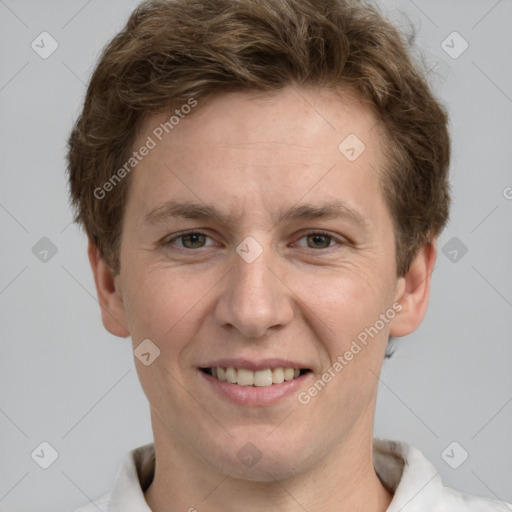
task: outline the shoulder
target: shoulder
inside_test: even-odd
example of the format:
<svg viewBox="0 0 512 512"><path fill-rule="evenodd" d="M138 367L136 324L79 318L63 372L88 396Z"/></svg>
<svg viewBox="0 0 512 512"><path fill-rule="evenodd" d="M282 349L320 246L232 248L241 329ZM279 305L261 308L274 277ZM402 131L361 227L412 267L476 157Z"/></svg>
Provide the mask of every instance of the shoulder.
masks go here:
<svg viewBox="0 0 512 512"><path fill-rule="evenodd" d="M374 438L373 453L375 470L383 483L394 496L387 512L492 512L512 512L512 505L499 500L489 499L465 493L444 485L438 471L420 450L406 443L385 439Z"/></svg>
<svg viewBox="0 0 512 512"><path fill-rule="evenodd" d="M132 450L125 455L118 469L112 486L109 492L94 500L89 499L89 503L85 504L69 512L151 512L144 498L144 491L148 487L154 476L155 464L155 452L153 443L149 443Z"/></svg>
<svg viewBox="0 0 512 512"><path fill-rule="evenodd" d="M437 505L436 512L451 512L455 511L466 512L503 512L512 511L512 505L498 500L489 499L461 492L449 487L443 487Z"/></svg>

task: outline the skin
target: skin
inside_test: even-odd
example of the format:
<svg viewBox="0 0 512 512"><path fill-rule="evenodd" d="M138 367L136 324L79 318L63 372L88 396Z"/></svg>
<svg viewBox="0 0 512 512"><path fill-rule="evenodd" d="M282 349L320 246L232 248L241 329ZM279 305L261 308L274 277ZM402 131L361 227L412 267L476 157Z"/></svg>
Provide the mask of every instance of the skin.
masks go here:
<svg viewBox="0 0 512 512"><path fill-rule="evenodd" d="M148 367L135 358L138 375L150 404L156 454L155 479L144 495L152 511L215 510L278 511L321 510L342 512L387 510L392 496L381 483L372 465L372 437L378 379L389 335L401 337L415 330L424 317L429 297L430 277L436 257L435 240L420 251L405 276L397 277L393 223L383 197L377 173L384 163L381 145L387 142L374 114L353 94L308 87L288 87L274 94L234 93L218 95L184 119L139 163L133 173L123 224L119 275L112 275L93 242L88 246L105 328L118 337L132 336L133 348L149 337L160 350L160 356ZM303 380L299 391L307 390L350 346L353 339L371 325L397 302L404 308L306 405L300 404L296 392L267 407L236 405L214 391L199 374L198 365L222 357L281 358L300 362L312 371ZM149 227L143 217L154 208L169 199L213 204L234 219L227 225L213 219L171 218L157 226ZM364 219L364 227L345 217L276 221L278 211L306 203L317 205L332 199L341 199ZM367 147L353 163L338 150L338 144L353 132ZM264 250L256 260L248 264L235 250L247 236L252 236ZM170 118L167 113L146 118L133 148L140 147L158 124ZM250 441L261 452L261 459L249 468L236 455ZM177 238L165 248L158 245L183 230L199 230L208 236L198 241ZM332 238L306 236L317 230L327 231Z"/></svg>

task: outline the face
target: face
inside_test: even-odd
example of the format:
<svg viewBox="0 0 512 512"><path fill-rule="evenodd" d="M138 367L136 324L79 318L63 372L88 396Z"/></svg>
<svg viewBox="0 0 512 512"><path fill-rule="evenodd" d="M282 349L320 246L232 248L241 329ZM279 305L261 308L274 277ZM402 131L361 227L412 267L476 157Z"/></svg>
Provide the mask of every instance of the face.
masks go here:
<svg viewBox="0 0 512 512"><path fill-rule="evenodd" d="M408 314L405 303L397 304L407 293L407 278L396 278L394 227L380 188L378 172L384 164L381 147L385 140L375 117L355 96L314 88L287 89L273 94L231 93L218 96L184 119L159 141L153 131L170 116L156 115L146 119L134 146L139 149L151 136L157 143L134 169L123 224L119 275L114 279L119 301L109 303L109 310L132 336L134 350L147 338L151 361L158 347L159 355L148 366L135 359L139 378L150 403L155 437L166 438L169 446L208 467L252 479L282 478L322 463L345 445L370 443L378 378L389 333L400 336L399 320Z"/></svg>

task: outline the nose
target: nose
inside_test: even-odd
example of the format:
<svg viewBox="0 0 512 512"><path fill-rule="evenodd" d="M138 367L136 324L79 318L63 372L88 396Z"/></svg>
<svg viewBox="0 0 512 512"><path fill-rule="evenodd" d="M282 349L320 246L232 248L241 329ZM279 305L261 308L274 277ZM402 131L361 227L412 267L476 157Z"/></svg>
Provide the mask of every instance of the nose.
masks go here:
<svg viewBox="0 0 512 512"><path fill-rule="evenodd" d="M255 261L249 263L237 254L234 256L235 262L224 283L224 287L217 303L215 313L217 324L224 328L235 329L246 338L258 338L263 336L271 330L276 330L289 324L293 317L292 291L287 287L275 258L271 253L271 248L266 248Z"/></svg>

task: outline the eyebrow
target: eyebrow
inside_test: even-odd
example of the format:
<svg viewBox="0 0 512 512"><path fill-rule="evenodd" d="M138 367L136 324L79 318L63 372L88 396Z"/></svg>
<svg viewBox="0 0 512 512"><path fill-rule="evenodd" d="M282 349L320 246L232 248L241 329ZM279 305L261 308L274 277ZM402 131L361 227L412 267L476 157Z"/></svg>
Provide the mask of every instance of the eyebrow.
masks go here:
<svg viewBox="0 0 512 512"><path fill-rule="evenodd" d="M213 204L205 204L195 203L188 201L182 202L170 200L154 208L144 217L145 223L151 226L156 226L164 223L173 218L178 218L216 220L226 225L233 224L236 218L240 217L239 215L222 213ZM305 220L339 218L345 218L351 221L359 227L363 229L368 227L369 222L358 212L341 200L335 200L316 205L307 203L292 207L285 211L281 211L277 217L276 224L286 220Z"/></svg>

